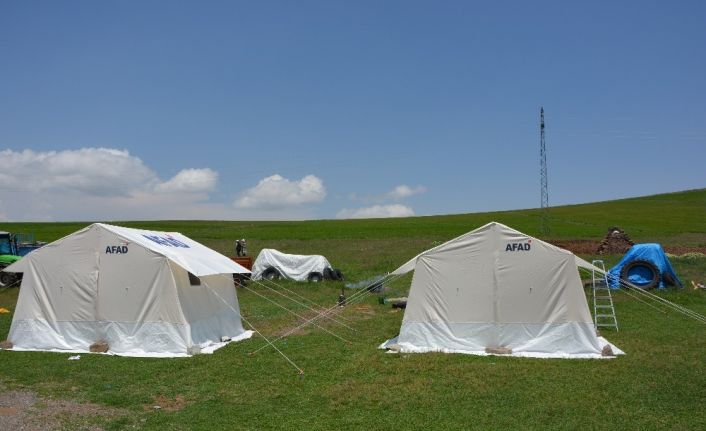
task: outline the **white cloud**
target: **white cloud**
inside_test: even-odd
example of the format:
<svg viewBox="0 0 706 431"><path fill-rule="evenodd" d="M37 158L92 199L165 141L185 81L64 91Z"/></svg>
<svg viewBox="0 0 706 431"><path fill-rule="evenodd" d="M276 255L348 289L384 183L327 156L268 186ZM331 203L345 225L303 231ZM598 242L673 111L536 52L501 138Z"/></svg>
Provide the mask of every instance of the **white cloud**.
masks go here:
<svg viewBox="0 0 706 431"><path fill-rule="evenodd" d="M41 152L30 150L17 151L9 150L0 151L0 166L4 166L0 173L0 183L5 189L37 193L48 192L71 192L99 196L125 196L137 190L153 187L159 182L154 172L143 164L139 158L130 155L128 151L102 148L85 148L78 150L72 150Z"/></svg>
<svg viewBox="0 0 706 431"><path fill-rule="evenodd" d="M153 170L148 167L137 157L130 155L129 151L104 148L83 148L85 149L42 152L27 150L20 151L6 150L0 151L0 165L5 167L0 172L0 180L6 189L36 193L55 192L82 194L98 196L128 196L147 191L170 192L191 192L195 193L212 191L217 184L218 174L210 169L184 169L168 181L162 182Z"/></svg>
<svg viewBox="0 0 706 431"><path fill-rule="evenodd" d="M355 193L350 193L348 197L352 201L359 201L365 203L382 203L392 201L399 201L412 196L424 193L428 190L426 187L420 185L415 187L411 187L405 184L402 184L395 187L390 191L381 194L362 196Z"/></svg>
<svg viewBox="0 0 706 431"><path fill-rule="evenodd" d="M129 151L109 148L84 148L78 149L47 151L0 149L0 216L0 221L89 221L177 219L260 220L293 220L318 218L317 207L310 204L322 202L328 194L322 180L314 175L308 175L298 179L288 179L275 174L259 181L254 187L244 190L234 202L232 197L215 194L222 179L218 172L207 167L196 168L182 167L171 178L162 179L154 168Z"/></svg>
<svg viewBox="0 0 706 431"><path fill-rule="evenodd" d="M244 191L234 206L232 200L213 201L210 193L217 190L220 174L209 168L184 168L172 177L164 180L149 166L138 157L125 150L105 148L84 148L75 150L42 151L26 150L0 150L0 206L0 221L48 221L67 220L80 221L103 220L206 219L292 220L317 218L314 209L304 204L320 202L327 195L323 183L317 176L309 175L295 181L276 175L263 179L254 187Z"/></svg>
<svg viewBox="0 0 706 431"><path fill-rule="evenodd" d="M304 204L321 202L326 197L326 190L321 179L313 175L308 175L297 181L293 181L285 178L279 175L275 174L259 181L257 185L244 191L234 204L236 208L251 210L270 210L281 209L300 206Z"/></svg>
<svg viewBox="0 0 706 431"><path fill-rule="evenodd" d="M414 216L415 212L411 207L401 204L384 204L385 202L394 201L399 201L412 196L423 193L427 191L426 187L422 186L411 187L405 184L400 184L390 191L382 194L365 197L360 197L355 193L350 193L349 198L354 201L361 201L365 203L377 203L374 205L360 208L350 209L346 208L342 209L337 213L336 217L340 219L363 218L378 218L407 217Z"/></svg>
<svg viewBox="0 0 706 431"><path fill-rule="evenodd" d="M413 188L407 185L403 184L396 187L391 191L385 194L386 197L393 200L400 200L414 195L419 194L426 192L426 187L422 186L418 186Z"/></svg>
<svg viewBox="0 0 706 431"><path fill-rule="evenodd" d="M3 206L0 218L22 221L33 220L49 221L54 220L114 220L196 218L225 218L230 215L227 206L208 203L208 193L216 188L218 173L208 168L196 169L183 169L168 181L162 181L156 173L139 158L124 150L104 148L82 148L84 149L39 152L31 150L14 151L0 150L0 199L4 202L13 202L11 206Z"/></svg>
<svg viewBox="0 0 706 431"><path fill-rule="evenodd" d="M218 173L208 168L202 169L184 169L168 181L159 184L155 187L155 191L172 193L177 192L205 192L212 191L216 186L218 179Z"/></svg>
<svg viewBox="0 0 706 431"><path fill-rule="evenodd" d="M342 219L367 218L380 218L403 217L407 217L414 216L415 214L412 208L401 204L392 204L390 205L376 205L355 209L343 209L338 212L337 218Z"/></svg>

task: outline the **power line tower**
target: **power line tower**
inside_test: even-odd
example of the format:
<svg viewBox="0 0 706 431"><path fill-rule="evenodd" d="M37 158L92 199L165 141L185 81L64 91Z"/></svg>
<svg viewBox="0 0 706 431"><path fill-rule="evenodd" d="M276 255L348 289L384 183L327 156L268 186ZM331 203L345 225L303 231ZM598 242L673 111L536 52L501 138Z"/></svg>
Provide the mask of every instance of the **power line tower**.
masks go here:
<svg viewBox="0 0 706 431"><path fill-rule="evenodd" d="M541 194L541 212L540 216L541 222L540 229L540 233L545 236L550 233L548 205L548 190L547 167L546 152L544 112L543 107L541 107L540 114L540 172Z"/></svg>

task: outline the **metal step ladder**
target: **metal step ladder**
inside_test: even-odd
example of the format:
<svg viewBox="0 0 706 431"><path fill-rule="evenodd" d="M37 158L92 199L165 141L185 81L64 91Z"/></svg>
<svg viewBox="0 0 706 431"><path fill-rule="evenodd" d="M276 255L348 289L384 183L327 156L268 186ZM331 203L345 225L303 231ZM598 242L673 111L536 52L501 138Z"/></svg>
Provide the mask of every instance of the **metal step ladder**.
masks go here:
<svg viewBox="0 0 706 431"><path fill-rule="evenodd" d="M597 273L595 269L592 272L593 303L594 315L594 324L596 331L600 327L614 327L618 332L618 325L611 293L611 289L608 284L607 274L605 270L605 266L603 260L593 260L592 265L603 270L602 274Z"/></svg>

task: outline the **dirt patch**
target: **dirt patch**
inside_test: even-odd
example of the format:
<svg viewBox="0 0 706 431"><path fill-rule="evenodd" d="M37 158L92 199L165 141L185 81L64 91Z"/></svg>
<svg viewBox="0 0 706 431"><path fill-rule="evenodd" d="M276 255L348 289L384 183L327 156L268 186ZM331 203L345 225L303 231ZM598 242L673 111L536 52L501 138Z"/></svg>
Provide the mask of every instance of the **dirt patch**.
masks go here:
<svg viewBox="0 0 706 431"><path fill-rule="evenodd" d="M552 244L570 251L575 254L582 255L595 255L597 250L601 242L589 240L560 240L558 241L551 241ZM663 246L664 252L676 255L680 255L688 253L706 253L706 247L688 246Z"/></svg>
<svg viewBox="0 0 706 431"><path fill-rule="evenodd" d="M294 320L289 320L278 323L264 332L269 339L276 338L294 336L301 336L309 334L314 329L318 329L318 326L326 326L331 320L325 317L321 317L321 313L308 310L306 311L298 311L299 317ZM262 331L263 331L263 328L258 328Z"/></svg>
<svg viewBox="0 0 706 431"><path fill-rule="evenodd" d="M356 305L346 306L341 313L342 317L351 321L367 320L376 315L376 311L371 305L365 304L358 304Z"/></svg>
<svg viewBox="0 0 706 431"><path fill-rule="evenodd" d="M302 336L307 335L312 331L308 330L309 325L316 327L313 323L308 323L307 325L300 328L296 327L305 323L303 322L297 322L297 324L293 326L284 327L277 330L272 333L272 336L269 337L272 341L272 337L276 338L294 336ZM321 326L321 324L317 322L317 324Z"/></svg>
<svg viewBox="0 0 706 431"><path fill-rule="evenodd" d="M80 403L70 400L63 400L41 397L30 391L21 390L9 391L0 386L0 429L5 430L31 431L56 430L66 429L98 431L103 429L98 423L101 419L119 417L129 415L125 411L118 409L101 406L90 403Z"/></svg>
<svg viewBox="0 0 706 431"><path fill-rule="evenodd" d="M154 397L154 402L151 404L143 406L144 410L148 411L157 410L163 410L169 412L174 412L182 410L189 405L189 404L182 395L178 395L174 398L170 398L163 396L158 396Z"/></svg>
<svg viewBox="0 0 706 431"><path fill-rule="evenodd" d="M350 326L352 321L368 319L376 314L375 310L369 305L352 305L318 312L310 310L297 312L301 317L294 322L266 333L269 337L280 338L278 337L301 336L307 335L312 332L320 331L323 327L337 334L339 327Z"/></svg>
<svg viewBox="0 0 706 431"><path fill-rule="evenodd" d="M677 246L667 246L663 247L666 253L673 254L679 256L686 254L695 253L699 253L706 254L706 247L699 247Z"/></svg>
<svg viewBox="0 0 706 431"><path fill-rule="evenodd" d="M29 392L9 391L0 394L0 429L11 430L37 430L42 429L36 425L32 426L29 423L32 416L27 411L36 403L37 397L33 394Z"/></svg>
<svg viewBox="0 0 706 431"><path fill-rule="evenodd" d="M367 315L374 315L375 311L372 306L368 305L360 305L362 306L358 306L354 307L354 310L359 313L361 313Z"/></svg>
<svg viewBox="0 0 706 431"><path fill-rule="evenodd" d="M601 242L590 240L560 240L558 241L551 241L551 245L552 244L556 246L570 251L575 254L592 255L596 254L596 252Z"/></svg>

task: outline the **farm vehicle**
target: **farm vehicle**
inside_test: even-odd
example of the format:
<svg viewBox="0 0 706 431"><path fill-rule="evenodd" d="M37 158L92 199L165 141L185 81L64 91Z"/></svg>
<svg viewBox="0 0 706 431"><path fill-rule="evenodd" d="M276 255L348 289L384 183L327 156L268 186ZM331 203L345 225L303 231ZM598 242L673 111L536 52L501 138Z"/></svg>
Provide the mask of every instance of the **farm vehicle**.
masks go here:
<svg viewBox="0 0 706 431"><path fill-rule="evenodd" d="M21 274L8 272L4 271L5 268L14 263L30 252L46 244L47 243L35 241L33 235L29 234L16 234L8 232L0 231L0 286L9 286L15 283L21 279Z"/></svg>

